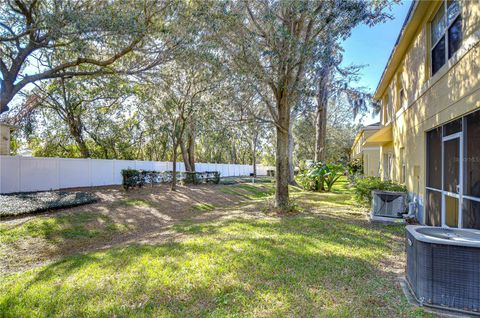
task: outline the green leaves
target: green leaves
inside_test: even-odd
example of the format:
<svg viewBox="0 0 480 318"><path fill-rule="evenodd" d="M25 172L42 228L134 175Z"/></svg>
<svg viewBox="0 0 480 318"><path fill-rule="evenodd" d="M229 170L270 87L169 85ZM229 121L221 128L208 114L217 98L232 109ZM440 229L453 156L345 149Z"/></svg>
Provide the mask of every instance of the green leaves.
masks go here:
<svg viewBox="0 0 480 318"><path fill-rule="evenodd" d="M356 198L359 202L367 204L371 202L372 198L372 191L375 190L396 191L401 192L406 192L406 186L387 180L382 180L378 177L357 177L354 182L355 189L354 192Z"/></svg>
<svg viewBox="0 0 480 318"><path fill-rule="evenodd" d="M328 192L330 192L333 186L344 173L345 171L345 166L338 164L325 164L321 162L316 162L318 163L313 164L306 173L300 175L300 184L307 190L314 191L325 190Z"/></svg>

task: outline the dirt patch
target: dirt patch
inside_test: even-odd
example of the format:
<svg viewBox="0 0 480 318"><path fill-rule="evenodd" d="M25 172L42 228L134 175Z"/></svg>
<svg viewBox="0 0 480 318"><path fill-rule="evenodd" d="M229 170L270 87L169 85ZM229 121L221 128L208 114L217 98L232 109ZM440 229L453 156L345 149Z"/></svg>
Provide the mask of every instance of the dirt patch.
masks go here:
<svg viewBox="0 0 480 318"><path fill-rule="evenodd" d="M226 218L248 213L248 209L231 210L232 206L248 201L249 190L227 185L216 185L178 186L178 191L172 192L167 184L133 190L126 192L120 187L107 187L83 190L94 193L99 199L98 203L61 210L50 211L37 215L27 215L0 221L0 272L16 272L57 260L65 256L111 247L116 245L136 243L147 244L178 240L185 235L171 229L172 225L188 220L194 222L205 222L220 218ZM251 209L252 216L259 213L256 209ZM229 207L228 211L223 208Z"/></svg>

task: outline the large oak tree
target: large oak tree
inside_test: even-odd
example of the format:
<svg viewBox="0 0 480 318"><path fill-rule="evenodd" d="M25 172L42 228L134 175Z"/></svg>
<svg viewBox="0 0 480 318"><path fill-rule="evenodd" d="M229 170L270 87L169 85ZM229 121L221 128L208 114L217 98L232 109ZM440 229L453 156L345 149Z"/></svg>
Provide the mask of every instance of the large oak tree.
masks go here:
<svg viewBox="0 0 480 318"><path fill-rule="evenodd" d="M125 1L121 0L110 1L76 0L0 0L0 114L8 110L9 103L28 84L47 79L85 75L95 75L120 71L126 73L134 73L156 65L163 56L167 43L159 35L167 29L163 16L168 14L170 7L169 1L144 0ZM128 62L122 60L126 55L130 56Z"/></svg>
<svg viewBox="0 0 480 318"><path fill-rule="evenodd" d="M324 42L328 32L332 32L336 26L352 19L359 21L371 17L375 19L382 7L377 4L351 0L333 1L274 1L264 0L252 1L245 0L241 1L226 1L220 4L220 9L215 10L221 22L213 26L217 31L217 38L227 56L231 67L242 74L247 75L259 86L268 87L274 102L267 105L276 128L276 182L275 205L280 208L285 208L289 203L288 183L289 179L289 135L291 111L296 102L304 80L307 67L315 56L316 50L329 43ZM363 16L356 14L361 9Z"/></svg>

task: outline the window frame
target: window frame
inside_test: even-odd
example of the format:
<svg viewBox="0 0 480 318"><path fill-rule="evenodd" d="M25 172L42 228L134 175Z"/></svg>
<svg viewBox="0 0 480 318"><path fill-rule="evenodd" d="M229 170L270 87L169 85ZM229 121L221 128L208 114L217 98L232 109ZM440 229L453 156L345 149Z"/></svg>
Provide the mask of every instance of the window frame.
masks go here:
<svg viewBox="0 0 480 318"><path fill-rule="evenodd" d="M405 102L406 98L404 86L399 89L399 101L398 110L403 109L401 108L405 107Z"/></svg>
<svg viewBox="0 0 480 318"><path fill-rule="evenodd" d="M429 56L430 62L430 75L433 76L443 67L444 67L456 52L452 53L452 55L449 59L449 37L448 32L450 28L456 21L461 14L461 7L460 8L455 16L453 16L449 23L448 16L448 0L442 0L439 8L434 13L430 22L430 32L429 41L431 42L432 38L433 30L433 22L436 16L440 10L444 10L445 27L441 36L437 39L435 43L431 43L430 47L430 52ZM444 47L445 51L444 61L443 65L438 68L434 74L433 69L433 51L443 38L445 41ZM457 1L459 6L461 6L461 1ZM463 34L462 39L463 41Z"/></svg>
<svg viewBox="0 0 480 318"><path fill-rule="evenodd" d="M383 125L387 125L391 120L391 114L389 114L390 110L389 111L390 103L390 95L388 92L384 95L382 105L383 106L382 111L382 123Z"/></svg>
<svg viewBox="0 0 480 318"><path fill-rule="evenodd" d="M406 98L406 92L403 81L403 67L398 71L397 75L396 82L397 97L394 112L395 113L402 109L405 105L404 105Z"/></svg>

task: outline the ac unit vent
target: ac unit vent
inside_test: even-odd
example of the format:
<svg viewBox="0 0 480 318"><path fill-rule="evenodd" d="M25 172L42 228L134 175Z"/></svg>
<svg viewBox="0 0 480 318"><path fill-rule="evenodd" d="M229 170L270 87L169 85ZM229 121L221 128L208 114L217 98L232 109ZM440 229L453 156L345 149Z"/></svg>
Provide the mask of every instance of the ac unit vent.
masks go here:
<svg viewBox="0 0 480 318"><path fill-rule="evenodd" d="M407 206L406 204L407 198L407 194L403 192L384 191L374 190L372 193L372 211L374 216L390 217L397 218L402 218L402 214L406 213Z"/></svg>

